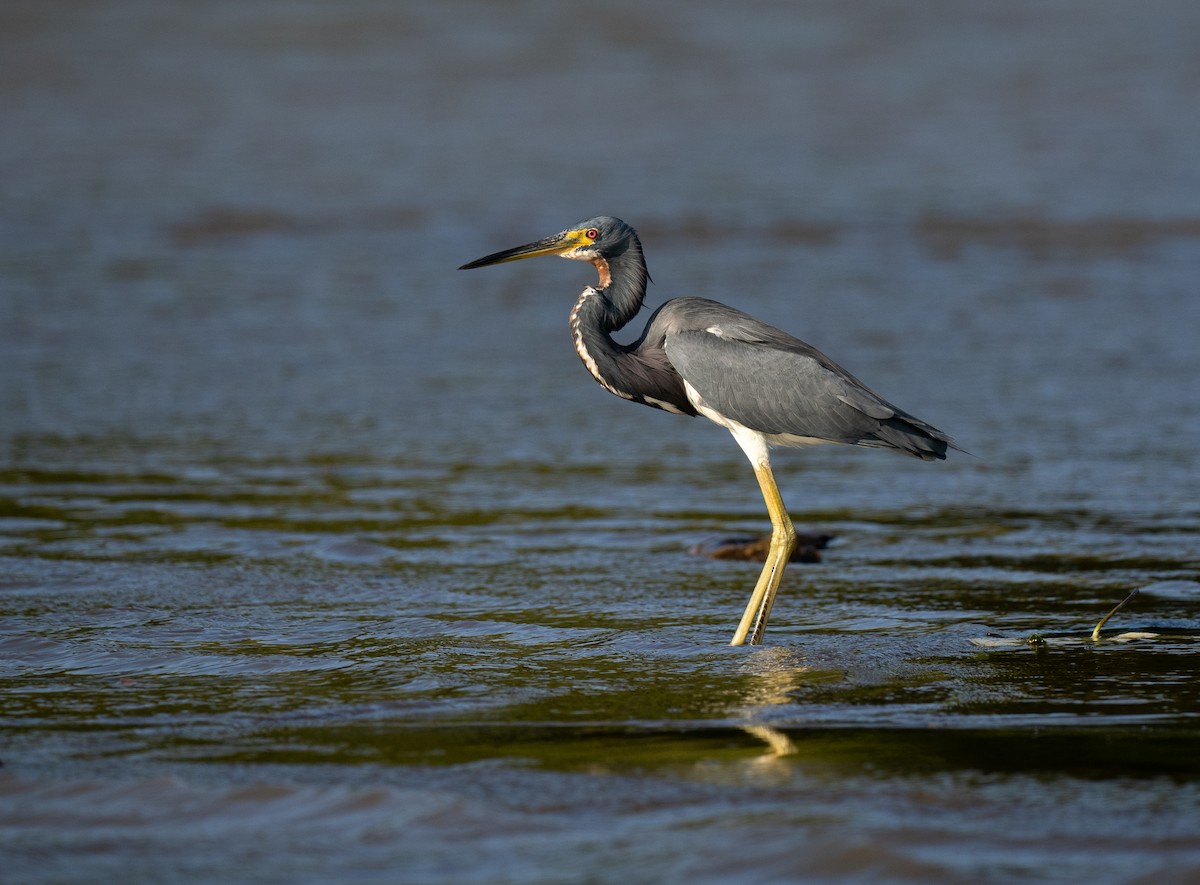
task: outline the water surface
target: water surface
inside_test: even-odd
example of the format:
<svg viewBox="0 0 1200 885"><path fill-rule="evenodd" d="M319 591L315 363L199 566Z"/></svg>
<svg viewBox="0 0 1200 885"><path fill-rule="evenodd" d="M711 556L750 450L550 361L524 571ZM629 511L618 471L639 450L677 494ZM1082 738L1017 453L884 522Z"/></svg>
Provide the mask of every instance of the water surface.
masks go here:
<svg viewBox="0 0 1200 885"><path fill-rule="evenodd" d="M1198 724L1200 348L1197 12L1187 3L1011 3L995 10L763 2L724 9L615 2L572 12L532 4L120 3L12 5L0 27L0 659L0 837L7 881L452 882L555 881L1191 881L1200 875ZM697 542L768 527L751 471L724 430L620 402L590 381L570 348L565 315L591 268L546 260L458 274L462 262L554 232L596 212L618 213L640 230L654 278L650 301L690 293L723 299L805 337L905 408L951 433L973 454L930 465L878 452L825 448L779 455L776 472L798 527L837 536L820 563L790 568L763 647L727 647L757 566L690 555ZM1133 588L1142 592L1091 641L1092 626Z"/></svg>

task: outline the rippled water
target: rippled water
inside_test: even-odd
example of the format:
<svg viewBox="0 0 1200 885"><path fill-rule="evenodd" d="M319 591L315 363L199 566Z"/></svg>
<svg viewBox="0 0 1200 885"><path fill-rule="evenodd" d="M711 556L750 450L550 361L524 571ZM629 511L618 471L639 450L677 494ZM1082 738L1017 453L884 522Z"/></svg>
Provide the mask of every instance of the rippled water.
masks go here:
<svg viewBox="0 0 1200 885"><path fill-rule="evenodd" d="M1197 644L1200 628L1200 355L1197 11L1187 3L1012 3L987 11L918 4L610 4L584 11L527 3L183 4L10 4L0 20L0 742L0 839L6 882L910 881L1192 881L1200 874ZM776 471L798 527L836 536L820 562L790 568L761 648L727 647L758 567L690 554L699 542L768 528L751 471L724 430L622 403L592 384L570 348L565 317L590 268L546 260L458 274L464 260L537 238L597 212L615 212L639 228L655 280L650 301L691 293L724 299L809 339L898 404L953 434L971 454L933 465L841 447L780 454ZM1142 591L1090 641L1093 626L1133 588Z"/></svg>

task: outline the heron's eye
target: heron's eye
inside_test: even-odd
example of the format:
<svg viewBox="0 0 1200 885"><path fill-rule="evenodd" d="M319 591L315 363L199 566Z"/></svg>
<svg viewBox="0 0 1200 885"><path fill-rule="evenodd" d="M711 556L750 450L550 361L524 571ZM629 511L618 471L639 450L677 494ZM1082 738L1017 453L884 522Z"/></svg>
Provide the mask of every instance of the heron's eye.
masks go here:
<svg viewBox="0 0 1200 885"><path fill-rule="evenodd" d="M596 228L592 228L585 231L585 236L591 240L595 240L598 236L599 232Z"/></svg>

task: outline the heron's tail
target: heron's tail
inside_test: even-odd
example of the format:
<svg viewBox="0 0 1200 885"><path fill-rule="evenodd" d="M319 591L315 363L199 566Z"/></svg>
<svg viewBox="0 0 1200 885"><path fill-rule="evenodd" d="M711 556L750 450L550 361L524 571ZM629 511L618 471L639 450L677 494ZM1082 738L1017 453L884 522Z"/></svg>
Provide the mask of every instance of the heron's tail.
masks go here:
<svg viewBox="0 0 1200 885"><path fill-rule="evenodd" d="M874 440L864 440L862 444L889 447L923 460L945 460L948 449L962 450L953 444L953 439L936 428L908 414L897 411L894 416L881 421L879 427L874 434Z"/></svg>

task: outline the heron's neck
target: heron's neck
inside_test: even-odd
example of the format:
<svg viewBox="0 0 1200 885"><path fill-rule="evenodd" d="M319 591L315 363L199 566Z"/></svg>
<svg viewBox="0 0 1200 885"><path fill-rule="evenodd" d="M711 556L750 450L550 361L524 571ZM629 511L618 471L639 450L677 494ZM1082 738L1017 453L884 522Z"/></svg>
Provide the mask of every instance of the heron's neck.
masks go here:
<svg viewBox="0 0 1200 885"><path fill-rule="evenodd" d="M624 327L637 315L643 304L649 277L639 241L634 237L622 253L604 258L598 257L592 260L599 273L599 285L593 290L600 296L588 305L588 318L606 333L616 331ZM580 304L586 299L581 295Z"/></svg>
<svg viewBox="0 0 1200 885"><path fill-rule="evenodd" d="M635 239L624 252L606 259L598 258L593 261L600 274L599 286L585 288L570 314L570 325L577 352L592 375L610 392L627 399L636 398L624 378L629 369L625 364L631 359L631 347L620 345L612 339L611 333L624 327L634 318L642 306L649 277L639 244Z"/></svg>

